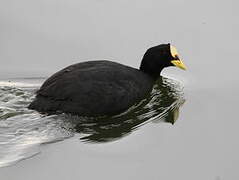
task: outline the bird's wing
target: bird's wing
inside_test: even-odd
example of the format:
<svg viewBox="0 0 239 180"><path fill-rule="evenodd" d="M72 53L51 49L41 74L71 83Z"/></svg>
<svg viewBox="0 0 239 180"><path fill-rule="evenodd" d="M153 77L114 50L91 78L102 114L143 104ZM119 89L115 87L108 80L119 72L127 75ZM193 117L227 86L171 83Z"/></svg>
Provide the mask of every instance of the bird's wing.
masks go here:
<svg viewBox="0 0 239 180"><path fill-rule="evenodd" d="M137 102L148 93L152 89L151 84L146 81L148 80L144 78L140 78L140 76L144 76L142 73L135 69L131 68L131 69L123 67L117 66L117 68L110 68L103 66L102 67L90 68L74 68L67 70L67 68L62 70L51 77L44 83L38 92L36 96L41 96L49 98L49 99L62 102L61 106L67 106L84 107L90 112L94 112L97 114L104 113L110 110L109 115L112 111L112 115L116 111L121 111L131 106Z"/></svg>

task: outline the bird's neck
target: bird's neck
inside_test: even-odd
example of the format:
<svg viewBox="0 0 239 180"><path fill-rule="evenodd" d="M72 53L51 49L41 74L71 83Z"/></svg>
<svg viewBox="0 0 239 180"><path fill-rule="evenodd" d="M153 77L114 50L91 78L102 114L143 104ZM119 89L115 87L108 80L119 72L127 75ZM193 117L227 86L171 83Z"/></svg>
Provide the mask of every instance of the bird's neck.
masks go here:
<svg viewBox="0 0 239 180"><path fill-rule="evenodd" d="M139 69L143 72L150 76L151 77L156 81L160 76L161 70L162 72L163 67L151 67L146 64L141 63L141 65Z"/></svg>

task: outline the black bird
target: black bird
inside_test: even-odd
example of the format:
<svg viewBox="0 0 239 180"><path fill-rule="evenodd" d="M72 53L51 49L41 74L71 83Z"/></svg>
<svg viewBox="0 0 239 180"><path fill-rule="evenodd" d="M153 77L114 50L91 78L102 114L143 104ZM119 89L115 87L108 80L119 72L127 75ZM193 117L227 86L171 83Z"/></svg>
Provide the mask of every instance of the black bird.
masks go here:
<svg viewBox="0 0 239 180"><path fill-rule="evenodd" d="M163 68L171 66L175 66L185 70L187 68L179 58L176 48L169 44L162 44L148 49L144 55L139 69L132 68L115 62L107 61L91 61L75 64L67 67L54 74L46 80L38 91L35 99L29 106L30 109L34 109L40 112L52 113L61 112L76 114L82 116L91 116L93 117L107 115L115 115L123 112L149 95L156 80L158 79Z"/></svg>

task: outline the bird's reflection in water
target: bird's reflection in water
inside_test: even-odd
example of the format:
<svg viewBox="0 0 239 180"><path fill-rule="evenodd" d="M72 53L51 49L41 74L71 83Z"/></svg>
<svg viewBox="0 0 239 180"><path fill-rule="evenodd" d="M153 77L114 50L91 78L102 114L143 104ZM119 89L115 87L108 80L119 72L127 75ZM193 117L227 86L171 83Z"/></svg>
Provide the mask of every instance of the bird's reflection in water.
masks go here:
<svg viewBox="0 0 239 180"><path fill-rule="evenodd" d="M141 126L148 122L166 122L174 124L177 119L179 115L179 109L181 105L185 102L183 95L183 91L182 85L178 82L161 76L157 82L154 87L151 93L147 98L143 100L137 105L133 107L126 112L117 116L109 117L89 118L91 119L81 118L79 123L77 124L75 128L77 132L84 135L81 140L86 142L99 143L114 141L123 137L129 134L133 131L137 129Z"/></svg>

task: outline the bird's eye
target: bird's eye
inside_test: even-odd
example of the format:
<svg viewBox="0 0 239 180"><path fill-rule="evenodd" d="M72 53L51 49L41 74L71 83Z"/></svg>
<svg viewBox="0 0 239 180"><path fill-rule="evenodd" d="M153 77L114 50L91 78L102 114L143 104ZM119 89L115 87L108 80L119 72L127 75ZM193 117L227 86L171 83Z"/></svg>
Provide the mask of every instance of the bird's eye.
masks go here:
<svg viewBox="0 0 239 180"><path fill-rule="evenodd" d="M174 59L177 60L179 60L179 56L177 55L175 55Z"/></svg>
<svg viewBox="0 0 239 180"><path fill-rule="evenodd" d="M174 46L170 45L170 51L173 58L174 56L174 58L178 57L178 53L176 48Z"/></svg>

